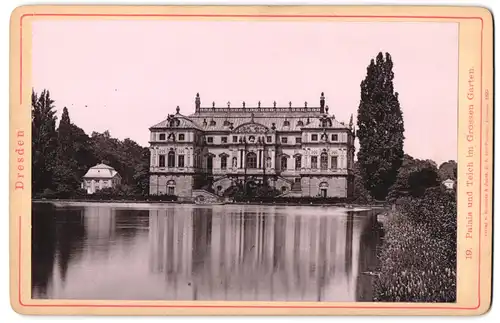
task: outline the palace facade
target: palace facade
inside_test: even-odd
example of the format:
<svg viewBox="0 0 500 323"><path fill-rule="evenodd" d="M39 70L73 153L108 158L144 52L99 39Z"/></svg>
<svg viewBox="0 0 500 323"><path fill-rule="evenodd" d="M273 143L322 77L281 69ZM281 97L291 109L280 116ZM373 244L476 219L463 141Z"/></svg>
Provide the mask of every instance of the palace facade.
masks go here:
<svg viewBox="0 0 500 323"><path fill-rule="evenodd" d="M355 132L351 123L347 125L335 119L329 112L322 92L318 106L310 107L306 103L301 107L292 106L291 101L287 107L278 107L275 101L271 106L247 107L244 101L241 107L231 107L229 101L226 107L216 107L214 102L211 107L202 107L199 93L195 99L195 110L193 114L183 115L177 106L176 113L150 128L150 194L165 194L176 195L181 198L193 198L198 190L210 192L220 196L229 196L243 186L246 193L265 183L279 190L283 196L328 197L349 197L353 190L354 143Z"/></svg>

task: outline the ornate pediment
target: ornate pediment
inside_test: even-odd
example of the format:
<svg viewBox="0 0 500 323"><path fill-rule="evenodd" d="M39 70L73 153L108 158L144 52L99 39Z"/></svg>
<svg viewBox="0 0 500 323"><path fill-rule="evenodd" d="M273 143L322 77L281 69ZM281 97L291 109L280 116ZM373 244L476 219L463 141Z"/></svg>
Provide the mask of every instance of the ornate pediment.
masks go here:
<svg viewBox="0 0 500 323"><path fill-rule="evenodd" d="M234 130L235 133L266 133L270 130L268 128L261 124L255 123L245 123Z"/></svg>

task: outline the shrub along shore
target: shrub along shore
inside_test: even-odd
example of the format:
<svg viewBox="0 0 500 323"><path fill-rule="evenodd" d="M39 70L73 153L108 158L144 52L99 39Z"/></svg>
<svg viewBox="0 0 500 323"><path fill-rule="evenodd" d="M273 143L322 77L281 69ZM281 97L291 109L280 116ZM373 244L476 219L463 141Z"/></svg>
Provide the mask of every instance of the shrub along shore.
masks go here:
<svg viewBox="0 0 500 323"><path fill-rule="evenodd" d="M380 263L379 275L375 278L374 289L374 301L401 302L456 302L456 195L454 190L449 190L439 187L429 188L421 197L406 197L398 200L395 209L389 213L389 217L384 226L384 241L379 255Z"/></svg>

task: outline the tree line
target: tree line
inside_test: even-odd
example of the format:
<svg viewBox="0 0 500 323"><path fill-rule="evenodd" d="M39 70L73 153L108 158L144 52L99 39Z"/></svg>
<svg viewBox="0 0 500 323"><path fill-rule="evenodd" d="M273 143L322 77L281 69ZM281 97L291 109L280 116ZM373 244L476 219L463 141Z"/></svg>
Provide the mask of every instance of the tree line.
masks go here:
<svg viewBox="0 0 500 323"><path fill-rule="evenodd" d="M390 54L379 53L369 64L365 78L361 83L361 101L358 109L357 132L360 147L354 173L355 179L354 197L364 204L375 200L389 202L392 206L388 220L384 225L385 237L378 257L380 262L379 274L374 281L374 300L396 302L454 302L456 298L456 259L457 217L456 186L451 189L443 187L442 181L450 179L456 182L457 176L457 163L451 160L438 166L433 160L421 160L404 153L404 126L403 115L393 83L394 75L392 58Z"/></svg>
<svg viewBox="0 0 500 323"><path fill-rule="evenodd" d="M57 126L55 103L47 89L37 94L33 89L31 100L32 124L32 197L49 197L68 198L86 195L85 191L81 189L82 178L90 167L100 163L104 163L114 168L122 177L122 185L112 190L128 195L146 195L149 191L149 149L141 146L131 139L120 140L112 137L108 130L102 133L92 132L90 136L86 134L84 130L71 121L68 109L64 106L61 118Z"/></svg>

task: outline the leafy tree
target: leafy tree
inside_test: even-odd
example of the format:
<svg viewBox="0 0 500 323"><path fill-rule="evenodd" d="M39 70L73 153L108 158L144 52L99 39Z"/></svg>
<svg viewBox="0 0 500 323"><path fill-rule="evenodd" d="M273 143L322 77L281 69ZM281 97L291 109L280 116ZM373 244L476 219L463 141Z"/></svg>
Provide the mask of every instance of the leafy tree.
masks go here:
<svg viewBox="0 0 500 323"><path fill-rule="evenodd" d="M456 180L457 178L457 162L453 160L449 160L449 161L442 163L439 167L439 177L441 181L443 181L449 179Z"/></svg>
<svg viewBox="0 0 500 323"><path fill-rule="evenodd" d="M70 120L68 109L64 107L61 119L57 131L57 151L53 173L53 182L58 192L65 197L69 197L80 185L80 180L77 173L77 163L75 156L71 121Z"/></svg>
<svg viewBox="0 0 500 323"><path fill-rule="evenodd" d="M92 143L90 137L79 127L72 123L71 126L71 131L73 138L73 145L74 157L76 161L77 165L76 171L78 178L82 178L89 168L97 164L99 161L94 154L92 147Z"/></svg>
<svg viewBox="0 0 500 323"><path fill-rule="evenodd" d="M140 162L136 165L134 174L133 179L136 184L135 188L135 192L142 195L149 195L149 179L150 157L150 150L147 148L143 148L141 157Z"/></svg>
<svg viewBox="0 0 500 323"><path fill-rule="evenodd" d="M361 100L358 110L357 124L358 128L357 135L360 145L358 156L361 174L364 181L365 187L376 200L381 200L385 199L391 186L395 182L398 171L403 159L404 124L403 117L398 98L398 93L394 91L393 81L394 75L391 55L379 53L376 60L372 60L367 69L366 79L361 82Z"/></svg>
<svg viewBox="0 0 500 323"><path fill-rule="evenodd" d="M56 154L57 140L56 125L56 119L54 107L54 102L50 97L49 91L45 90L38 96L33 89L31 99L32 121L32 189L33 193L40 193L47 189L53 189L52 178L54 165L53 164Z"/></svg>
<svg viewBox="0 0 500 323"><path fill-rule="evenodd" d="M431 160L419 160L405 154L402 166L400 168L395 183L390 189L388 196L388 200L394 202L397 198L405 196L411 196L415 197L420 196L425 193L425 190L431 187L435 187L440 185L438 174L438 170L435 162Z"/></svg>
<svg viewBox="0 0 500 323"><path fill-rule="evenodd" d="M60 122L57 130L58 146L58 153L60 157L67 158L72 158L74 153L73 146L73 141L72 128L68 110L66 107L64 107Z"/></svg>
<svg viewBox="0 0 500 323"><path fill-rule="evenodd" d="M354 164L353 170L354 176L354 185L353 200L355 203L359 203L363 204L368 203L372 201L372 197L371 197L369 192L366 190L363 179L361 173L361 172L358 160Z"/></svg>
<svg viewBox="0 0 500 323"><path fill-rule="evenodd" d="M142 147L128 138L122 141L112 137L108 130L102 133L93 132L90 138L81 128L71 122L69 111L65 106L60 121L56 131L56 119L53 101L48 91L44 90L39 97L33 90L32 95L32 138L33 154L33 192L39 196L68 198L83 195L80 186L82 178L89 168L101 162L113 167L122 177L122 187L115 189L116 196L131 195L147 195L149 191L149 164L150 160L149 149Z"/></svg>

